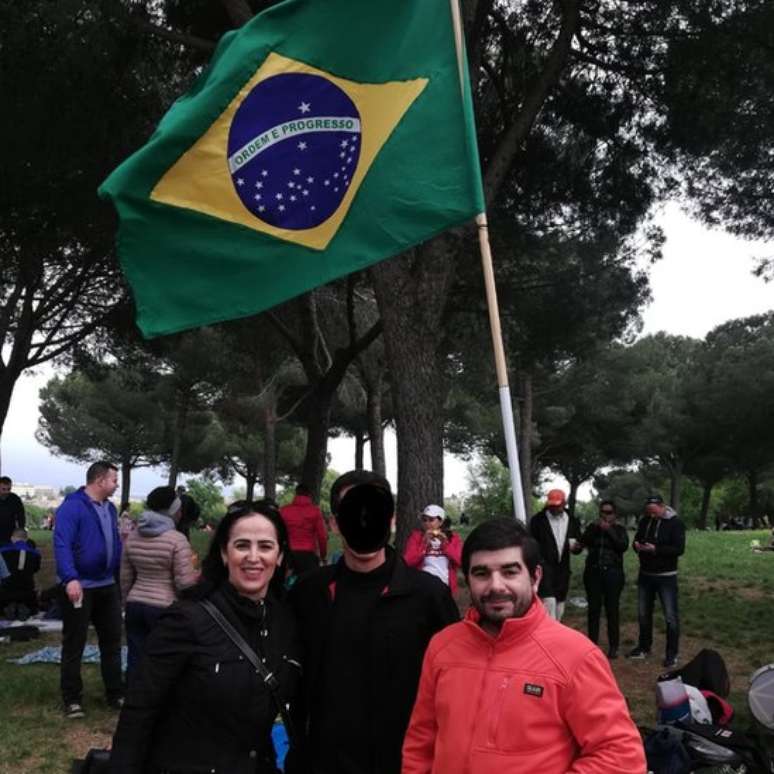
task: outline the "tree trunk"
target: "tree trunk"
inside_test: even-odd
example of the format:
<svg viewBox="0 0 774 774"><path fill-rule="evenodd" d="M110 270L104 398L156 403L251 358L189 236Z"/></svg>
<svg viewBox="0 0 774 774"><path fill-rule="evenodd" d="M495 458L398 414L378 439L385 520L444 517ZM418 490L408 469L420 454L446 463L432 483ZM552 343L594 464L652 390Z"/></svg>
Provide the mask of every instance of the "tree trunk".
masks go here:
<svg viewBox="0 0 774 774"><path fill-rule="evenodd" d="M254 500L254 493L257 476L257 471L252 467L248 465L247 474L245 477L246 485L246 493L245 498L248 502Z"/></svg>
<svg viewBox="0 0 774 774"><path fill-rule="evenodd" d="M455 242L441 237L416 250L376 265L371 269L381 317L387 357L391 373L398 445L398 487L396 548L401 551L416 520L416 516L429 503L443 503L443 397L445 393L442 383L443 368L441 346L443 331L441 311L452 277Z"/></svg>
<svg viewBox="0 0 774 774"><path fill-rule="evenodd" d="M367 417L372 471L382 476L386 476L386 466L384 446L384 434L382 420L382 382L381 377L373 387L369 386L367 390Z"/></svg>
<svg viewBox="0 0 774 774"><path fill-rule="evenodd" d="M3 428L9 412L13 392L18 376L13 374L7 367L0 370L0 448L1 450L2 434ZM2 459L0 456L0 473L2 473Z"/></svg>
<svg viewBox="0 0 774 774"><path fill-rule="evenodd" d="M169 473L168 486L175 487L178 479L182 445L182 440L187 422L190 396L188 391L180 390L176 392L178 398L175 415Z"/></svg>
<svg viewBox="0 0 774 774"><path fill-rule="evenodd" d="M749 470L747 474L749 497L749 512L753 521L753 525L757 527L759 525L758 508L758 470Z"/></svg>
<svg viewBox="0 0 774 774"><path fill-rule="evenodd" d="M570 487L567 505L567 510L571 518L575 518L575 513L577 501L577 494L580 483L577 478L573 477L569 479Z"/></svg>
<svg viewBox="0 0 774 774"><path fill-rule="evenodd" d="M277 459L276 428L277 420L274 405L271 403L264 408L264 429L263 482L264 497L272 499L276 499L276 475Z"/></svg>
<svg viewBox="0 0 774 774"><path fill-rule="evenodd" d="M364 470L364 458L365 436L364 432L358 428L354 433L355 443L355 458L354 465L356 470Z"/></svg>
<svg viewBox="0 0 774 774"><path fill-rule="evenodd" d="M679 515L680 509L682 474L683 465L681 460L678 460L669 465L670 479L670 505Z"/></svg>
<svg viewBox="0 0 774 774"><path fill-rule="evenodd" d="M125 459L121 461L121 492L120 505L122 506L130 501L130 490L132 466L131 461Z"/></svg>
<svg viewBox="0 0 774 774"><path fill-rule="evenodd" d="M518 441L522 484L526 514L528 519L531 517L533 484L532 455L532 433L534 402L532 376L529 371L524 371L521 375L521 384L522 394L520 402L521 408L519 414Z"/></svg>
<svg viewBox="0 0 774 774"><path fill-rule="evenodd" d="M707 521L712 490L714 486L714 482L703 482L702 500L698 522L698 528L704 531L707 527Z"/></svg>
<svg viewBox="0 0 774 774"><path fill-rule="evenodd" d="M309 418L307 422L307 442L302 471L302 481L311 491L312 498L315 502L319 501L323 476L327 465L327 447L333 396L326 393L322 394L317 393L310 398Z"/></svg>

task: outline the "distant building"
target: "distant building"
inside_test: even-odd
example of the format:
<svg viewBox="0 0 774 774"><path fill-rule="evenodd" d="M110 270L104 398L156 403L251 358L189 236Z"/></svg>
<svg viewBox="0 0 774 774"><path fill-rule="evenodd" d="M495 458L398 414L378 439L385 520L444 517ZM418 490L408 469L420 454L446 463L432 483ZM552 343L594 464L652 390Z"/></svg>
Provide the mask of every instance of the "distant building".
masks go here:
<svg viewBox="0 0 774 774"><path fill-rule="evenodd" d="M58 489L54 487L46 485L29 484L21 482L13 482L13 490L23 501L44 507L50 507L59 503L62 499Z"/></svg>

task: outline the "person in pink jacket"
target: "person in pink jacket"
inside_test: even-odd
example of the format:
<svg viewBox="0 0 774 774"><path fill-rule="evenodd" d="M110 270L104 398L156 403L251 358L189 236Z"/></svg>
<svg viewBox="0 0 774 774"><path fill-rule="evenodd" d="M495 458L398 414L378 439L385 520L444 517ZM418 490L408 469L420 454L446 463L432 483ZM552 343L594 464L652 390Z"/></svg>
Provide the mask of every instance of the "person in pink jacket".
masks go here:
<svg viewBox="0 0 774 774"><path fill-rule="evenodd" d="M414 567L434 575L448 585L453 595L457 590L457 571L461 563L462 543L458 535L452 533L450 529L444 527L445 512L439 505L427 505L421 516L421 528L414 530L409 536L404 552L404 559L409 566Z"/></svg>
<svg viewBox="0 0 774 774"><path fill-rule="evenodd" d="M541 576L538 545L517 521L497 518L478 526L465 541L461 563L473 605L463 621L449 626L433 637L426 652L418 692L403 747L402 774L617 774L645 774L646 762L641 740L604 654L582 634L550 618L536 595Z"/></svg>

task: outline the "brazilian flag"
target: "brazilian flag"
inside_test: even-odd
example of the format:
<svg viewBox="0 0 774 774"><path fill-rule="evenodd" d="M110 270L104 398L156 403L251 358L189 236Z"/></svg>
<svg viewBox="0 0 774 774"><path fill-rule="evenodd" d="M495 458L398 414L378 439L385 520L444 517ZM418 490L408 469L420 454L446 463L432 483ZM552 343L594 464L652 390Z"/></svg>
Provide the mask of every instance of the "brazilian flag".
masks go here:
<svg viewBox="0 0 774 774"><path fill-rule="evenodd" d="M245 27L222 37L210 65L191 90L174 103L147 144L118 167L100 187L100 195L112 198L119 215L118 252L135 296L139 325L145 335L154 336L260 312L311 289L396 254L485 211L467 74L461 79L449 0L286 0L253 18Z"/></svg>

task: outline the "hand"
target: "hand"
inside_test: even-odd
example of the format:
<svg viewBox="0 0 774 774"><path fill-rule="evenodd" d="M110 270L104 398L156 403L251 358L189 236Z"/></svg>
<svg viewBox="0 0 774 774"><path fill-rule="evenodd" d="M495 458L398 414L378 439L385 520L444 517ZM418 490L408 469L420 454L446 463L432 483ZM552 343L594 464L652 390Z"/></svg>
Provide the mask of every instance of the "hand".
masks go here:
<svg viewBox="0 0 774 774"><path fill-rule="evenodd" d="M646 552L655 552L656 548L655 544L649 543L639 543L639 550Z"/></svg>
<svg viewBox="0 0 774 774"><path fill-rule="evenodd" d="M81 602L83 597L83 590L79 580L71 580L66 584L65 589L68 600L75 606Z"/></svg>

